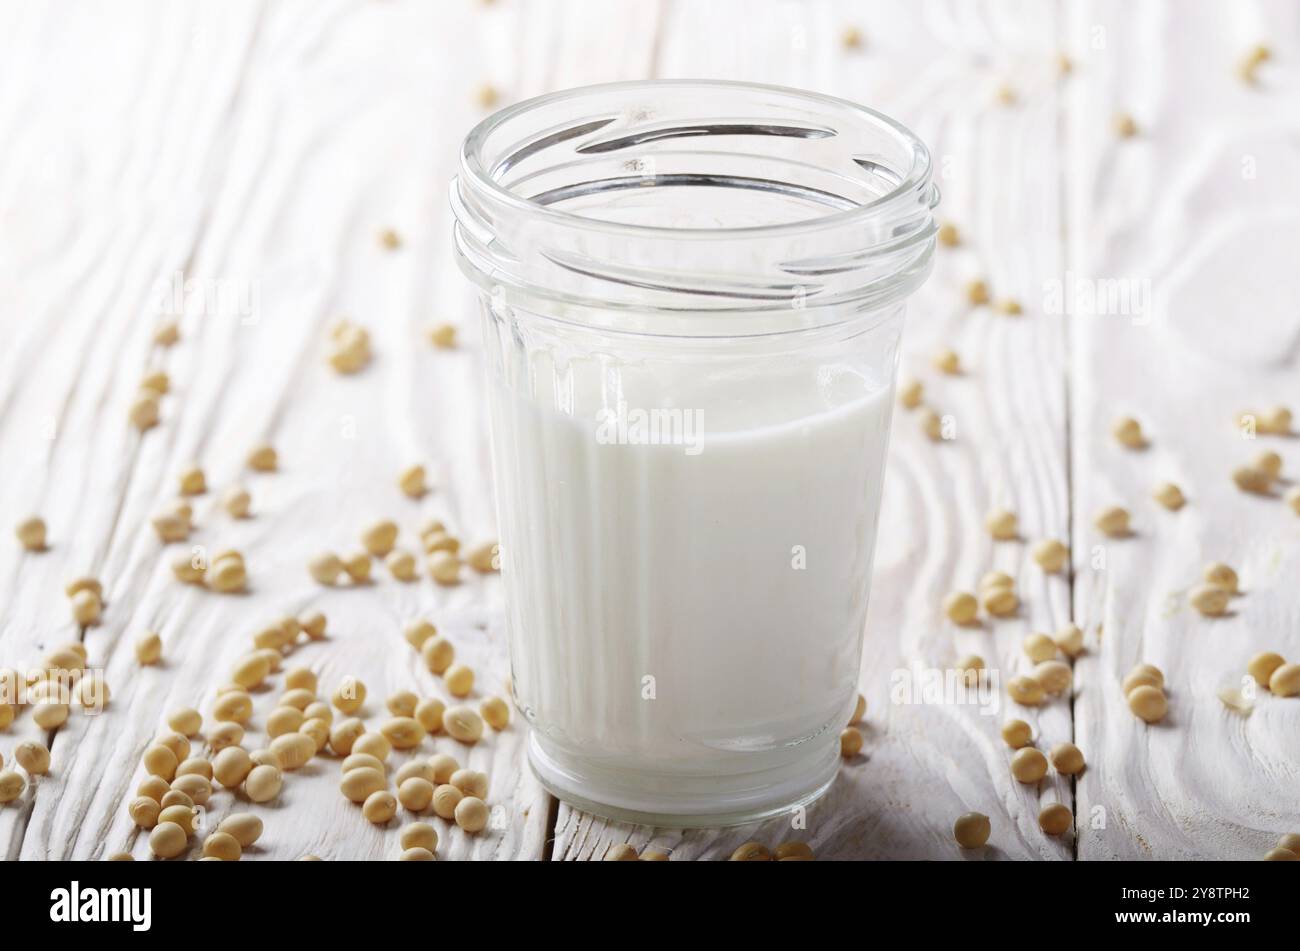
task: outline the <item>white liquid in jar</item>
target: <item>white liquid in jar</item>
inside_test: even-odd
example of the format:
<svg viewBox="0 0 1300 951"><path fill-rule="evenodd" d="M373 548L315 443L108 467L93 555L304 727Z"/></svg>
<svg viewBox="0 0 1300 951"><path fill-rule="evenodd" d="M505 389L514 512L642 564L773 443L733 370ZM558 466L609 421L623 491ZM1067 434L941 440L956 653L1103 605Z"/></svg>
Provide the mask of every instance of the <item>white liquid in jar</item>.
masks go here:
<svg viewBox="0 0 1300 951"><path fill-rule="evenodd" d="M639 366L587 358L557 368L547 350L532 351L513 388L496 379L492 396L496 474L514 687L519 704L535 728L547 768L591 790L594 802L647 813L709 811L711 792L761 800L772 783L800 782L810 755L832 770L836 738L854 704L893 387L843 366L800 367L721 377L684 365ZM627 444L618 438L646 438L634 410L680 409L675 444Z"/></svg>

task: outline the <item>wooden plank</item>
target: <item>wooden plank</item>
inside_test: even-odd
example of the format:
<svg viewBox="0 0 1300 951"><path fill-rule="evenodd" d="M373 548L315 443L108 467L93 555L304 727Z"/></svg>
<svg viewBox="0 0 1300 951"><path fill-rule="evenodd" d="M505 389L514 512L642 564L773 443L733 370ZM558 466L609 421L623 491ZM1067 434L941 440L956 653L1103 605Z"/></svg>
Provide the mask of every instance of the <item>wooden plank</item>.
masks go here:
<svg viewBox="0 0 1300 951"><path fill-rule="evenodd" d="M127 405L148 362L151 327L140 311L157 274L180 263L174 249L192 237L197 207L191 199L196 178L205 170L184 153L205 146L234 77L216 66L200 78L184 70L186 51L170 38L195 35L192 54L201 56L243 29L238 11L205 21L199 11L171 8L157 17L140 5L120 9L121 25L90 17L66 18L52 10L9 8L0 15L15 56L5 58L12 80L0 83L0 126L13 146L0 160L0 249L5 347L0 355L0 452L8 483L3 502L6 542L0 550L0 665L24 670L38 665L45 651L82 636L71 617L62 586L76 574L91 573L106 582L105 621L85 638L94 664L102 643L129 610L129 593L107 567L125 490L141 460L141 439L127 424ZM23 714L3 736L7 762L16 743L31 739L52 744L52 772L29 785L22 804L0 808L0 854L17 857L35 806L66 795L71 747L64 731L42 732ZM42 513L49 524L50 550L40 554L24 553L12 542L11 525L30 513ZM138 125L139 137L115 134L128 115ZM68 731L86 726L83 716L74 712Z"/></svg>
<svg viewBox="0 0 1300 951"><path fill-rule="evenodd" d="M248 17L205 50L210 72L231 71L224 100L192 110L212 125L209 150L175 137L199 227L175 243L178 259L155 258L144 271L150 281L182 265L190 285L180 344L158 358L177 383L159 428L144 438L135 468L117 479L111 514L83 527L111 596L108 617L88 638L92 659L103 663L116 696L107 714L71 722L55 743L56 768L33 806L20 851L25 858L92 858L123 849L147 856L145 842L124 811L139 779L138 756L173 708L195 705L209 715L214 691L259 626L285 612L317 607L330 617L330 638L302 648L287 662L317 669L326 692L348 673L368 683L367 723L379 724L384 697L401 688L434 695L441 689L400 635L401 624L417 615L433 618L479 675L473 699L501 691L507 671L496 578L470 578L455 590L395 583L379 565L372 586L322 591L305 574L306 559L320 548L356 549L363 524L382 515L398 519L408 547L420 520L439 516L468 540L494 535L471 297L450 259L445 191L463 133L474 120L475 44L464 43L452 57L428 57L426 38L439 35L473 37L496 28L473 5L303 4L248 6ZM259 857L396 858L399 819L378 830L337 793L338 764L323 756L290 776L278 801L250 809L265 816L267 831L253 854ZM492 827L472 838L440 821L440 859L540 857L548 818L547 799L520 765L521 730L513 726L468 751L445 737L426 741L420 753L447 751L491 777ZM196 503L196 545L240 548L248 559L252 590L236 598L179 586L166 566L180 546L164 550L147 527L148 517L175 492L175 473L193 459L205 466L212 491ZM144 298L122 300L83 293L88 308L116 313L122 329L106 339L99 373L121 375L112 392L123 396L144 365L150 326L138 316ZM83 454L77 477L101 477L119 450L92 442L90 433L124 432L121 396L88 410L57 442ZM340 379L323 364L326 325L344 313L371 329L376 358L362 374ZM464 325L466 345L454 353L434 353L423 336L433 321L452 315ZM235 522L216 508L216 494L238 478L253 492L254 518ZM400 467L426 461L435 490L418 504L402 496L394 484ZM245 452L263 438L280 448L282 471L253 477L240 472ZM166 661L159 668L139 669L132 658L132 641L149 627L162 632ZM260 691L246 746L264 744L262 722L280 689ZM207 826L246 804L221 791L208 806ZM387 225L397 227L406 242L396 254L381 250L375 238ZM187 33L164 21L153 45L174 50ZM52 511L73 511L56 484L43 504ZM162 134L156 121L120 141L148 142ZM164 91L176 84L156 77L149 87ZM174 198L165 180L154 183L165 200Z"/></svg>
<svg viewBox="0 0 1300 951"><path fill-rule="evenodd" d="M1144 309L1113 303L1072 317L1075 546L1075 610L1091 634L1093 651L1080 665L1076 730L1092 764L1079 784L1079 810L1089 821L1078 846L1080 858L1257 859L1300 818L1300 703L1262 694L1248 718L1229 711L1215 695L1221 686L1238 685L1248 657L1261 650L1299 655L1300 523L1279 499L1245 496L1229 479L1231 469L1265 448L1281 453L1288 473L1300 467L1295 439L1244 439L1234 420L1239 411L1300 402L1300 317L1294 305L1300 290L1293 259L1300 242L1300 159L1293 132L1300 107L1295 71L1268 64L1253 87L1236 77L1237 62L1257 42L1296 35L1300 20L1294 5L1143 4L1139 16L1129 4L1095 2L1073 6L1068 38L1080 67L1071 102L1070 271L1084 282L1106 280L1150 298ZM1235 565L1246 593L1223 619L1204 619L1188 606L1187 594L1210 559ZM1165 721L1149 727L1128 713L1119 684L1137 662L1152 662L1164 670L1171 709ZM1090 523L1098 508L1117 502L1131 508L1136 536L1109 542ZM1139 417L1151 440L1144 452L1125 451L1110 437L1111 422L1122 413ZM1179 483L1190 502L1175 514L1151 501L1152 486L1165 479ZM1139 136L1122 142L1109 133L1112 117L1122 110L1137 118Z"/></svg>
<svg viewBox="0 0 1300 951"><path fill-rule="evenodd" d="M1065 332L1060 320L1042 313L1040 287L1062 270L1055 12L1045 4L959 5L934 3L776 4L767 21L747 15L744 3L675 5L662 26L658 75L736 78L811 87L867 103L901 119L932 146L944 195L941 215L960 224L966 246L940 255L934 275L909 309L903 371L922 376L936 409L955 418L957 439L937 447L922 436L914 414L896 413L861 680L869 707L865 754L846 765L828 795L808 812L805 830L784 819L729 830L685 832L606 822L560 806L554 857L599 860L616 841L672 849L673 859L723 859L743 841L809 840L821 858L1071 858L1072 841L1048 839L1036 826L1042 802L1073 799L1070 784L1052 777L1038 788L1015 783L998 729L1011 704L992 717L969 705L891 703L891 683L901 670L949 668L962 654L979 653L1002 681L1029 668L1020 644L1029 631L1054 630L1069 620L1069 584L1062 576L1046 578L1028 558L1028 543L992 543L982 527L987 511L998 504L1017 510L1025 537L1069 539L1065 405ZM973 589L982 573L995 567L1017 576L1023 605L1018 617L969 630L955 629L941 614L942 597L955 588ZM1032 723L1042 748L1071 737L1070 704L1061 699L1037 710L1014 710ZM1024 317L1008 318L963 305L964 282L985 276L997 296L1016 296L1025 306ZM963 854L950 838L953 819L972 810L992 817L990 848ZM948 344L958 349L969 370L959 378L941 378L928 368L932 351ZM1013 108L995 106L992 93L1004 81L1015 85L1020 102ZM862 50L844 50L838 37L851 24L865 36ZM718 35L735 35L735 44L717 44Z"/></svg>
<svg viewBox="0 0 1300 951"><path fill-rule="evenodd" d="M7 479L0 510L7 524L34 510L50 519L53 549L37 556L0 544L0 666L29 666L53 645L79 637L61 590L69 575L89 571L106 581L109 608L84 641L116 692L103 717L74 717L52 737L54 769L0 814L0 856L93 858L121 849L148 854L125 814L144 745L176 706L211 707L212 692L261 622L314 605L330 614L332 636L289 660L317 668L327 689L349 672L370 684L372 725L392 690L440 691L398 633L407 618L433 617L494 692L508 672L497 579L471 579L454 591L379 579L365 589L320 591L302 569L313 550L354 547L362 523L396 516L408 545L420 519L440 516L470 539L494 533L472 295L451 261L445 187L481 81L511 100L562 86L649 75L741 78L805 86L864 101L904 120L934 148L946 217L961 225L967 244L943 255L911 310L904 363L958 427L953 445L932 446L905 412L897 415L861 682L869 700L867 747L799 830L785 820L717 833L633 828L558 809L553 857L599 858L618 840L671 848L675 859L724 857L743 840L809 839L823 858L1071 858L1075 846L1037 831L1040 803L1075 794L1056 778L1033 790L1011 781L996 717L962 705L891 703L890 686L900 669L948 667L960 654L979 653L1005 679L1024 668L1022 636L1076 619L1089 631L1073 700L1026 713L1044 747L1074 735L1091 764L1077 785L1081 858L1256 857L1296 820L1296 704L1264 695L1247 719L1228 713L1214 695L1257 649L1293 654L1299 525L1278 499L1243 497L1226 478L1230 467L1266 446L1298 466L1294 440L1240 440L1235 411L1300 401L1291 249L1297 245L1294 75L1270 65L1252 90L1233 76L1237 56L1262 37L1295 35L1298 14L1283 2L1182 12L1154 2L1135 12L1117 4L773 3L763 18L741 3L382 4L338 3L128 4L56 18L36 6L0 9L0 227L0 455ZM396 833L371 827L336 793L337 767L327 757L289 778L254 857L394 858ZM552 804L523 765L518 724L466 757L492 776L493 829L471 840L439 821L443 858L543 858ZM232 599L177 586L146 520L174 491L175 472L197 458L215 489L199 502L197 543L246 551L253 591ZM938 610L944 594L995 567L1017 574L1024 605L1017 619L955 631ZM1051 296L1072 275L1149 287L1152 318L1049 314ZM990 543L981 522L994 504L1018 510L1024 536L1073 538L1075 578L1042 577L1023 544ZM340 380L322 366L325 324L345 313L371 328L378 357L367 373ZM1211 557L1236 564L1248 593L1224 620L1206 621L1186 607L1186 592ZM1137 660L1159 663L1171 684L1169 721L1147 728L1126 713L1118 682ZM147 368L165 367L176 382L160 428L140 439L124 422L135 381ZM176 273L195 280L177 349L152 348L150 302ZM966 309L961 286L975 275L1026 305L1020 319ZM949 838L952 818L972 809L993 817L990 849L960 854ZM1091 515L1116 500L1134 510L1137 536L1099 548ZM216 491L243 477L254 494L255 518L238 523L214 510ZM1122 452L1107 435L1112 417L1136 413L1153 437L1143 454ZM284 471L250 478L239 471L246 447L265 437L281 447ZM437 490L417 505L392 487L396 469L423 458ZM130 644L147 627L163 631L167 663L141 671ZM422 331L444 317L461 325L464 348L433 354ZM1175 516L1148 501L1153 482L1180 481L1192 502ZM938 378L927 366L937 346L955 345L970 369L959 379ZM1118 109L1135 114L1143 134L1120 144L1106 130ZM41 734L26 713L0 739L0 753ZM1062 88L1053 59L1062 38L1078 68ZM405 237L401 252L381 252L374 235L392 225ZM205 295L257 300L252 321ZM839 31L852 23L864 32L862 50L841 49ZM245 806L219 792L208 822ZM279 687L257 694L259 729ZM993 102L1003 81L1019 93L1012 108ZM464 750L442 737L424 752Z"/></svg>

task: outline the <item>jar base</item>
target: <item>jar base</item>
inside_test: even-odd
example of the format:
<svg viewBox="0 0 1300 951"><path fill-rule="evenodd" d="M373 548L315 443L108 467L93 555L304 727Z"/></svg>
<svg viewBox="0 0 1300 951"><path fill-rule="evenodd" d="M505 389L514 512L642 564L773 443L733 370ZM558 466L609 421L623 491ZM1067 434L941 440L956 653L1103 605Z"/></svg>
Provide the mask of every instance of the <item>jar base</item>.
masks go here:
<svg viewBox="0 0 1300 951"><path fill-rule="evenodd" d="M831 733L831 744L810 744L808 754L759 771L722 775L684 775L614 770L595 760L584 760L555 750L534 730L528 742L528 760L535 776L547 791L572 807L605 819L667 828L697 828L741 825L776 817L809 806L829 789L839 771L839 738Z"/></svg>

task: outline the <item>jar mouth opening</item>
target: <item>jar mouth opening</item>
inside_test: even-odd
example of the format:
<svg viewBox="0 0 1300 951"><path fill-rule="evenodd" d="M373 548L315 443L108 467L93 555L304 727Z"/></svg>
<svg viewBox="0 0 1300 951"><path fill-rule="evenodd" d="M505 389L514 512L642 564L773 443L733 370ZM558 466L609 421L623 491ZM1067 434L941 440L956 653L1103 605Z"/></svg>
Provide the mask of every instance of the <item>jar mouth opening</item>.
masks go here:
<svg viewBox="0 0 1300 951"><path fill-rule="evenodd" d="M492 195L520 214L539 216L564 226L602 231L689 240L693 237L708 239L762 235L780 237L810 230L851 226L855 220L878 215L883 208L931 189L932 161L925 144L902 124L878 111L849 100L810 91L774 85L722 80L663 79L615 82L562 90L523 100L494 112L471 129L463 144L460 161L462 175L473 181L473 188ZM517 155L487 156L491 137L521 117L549 107L578 102L600 94L636 93L640 95L660 89L715 88L724 91L766 93L795 99L858 119L893 137L898 147L911 155L910 163L891 190L864 203L803 220L730 227L679 228L630 222L615 222L566 210L518 193L502 183L499 176L517 161ZM580 124L565 132L565 138L597 133L619 119L618 114ZM798 126L767 126L760 130L769 135L789 135ZM804 128L815 137L827 131L810 123ZM937 205L937 192L929 204ZM587 148L588 155L598 150ZM877 166L876 171L890 171Z"/></svg>
<svg viewBox="0 0 1300 951"><path fill-rule="evenodd" d="M624 331L695 335L766 333L824 325L896 303L918 286L929 271L936 233L932 212L938 201L927 148L895 120L848 100L783 87L713 80L652 80L606 84L556 92L508 106L479 123L466 137L452 190L457 258L466 275L492 296L493 307L519 306L545 316Z"/></svg>

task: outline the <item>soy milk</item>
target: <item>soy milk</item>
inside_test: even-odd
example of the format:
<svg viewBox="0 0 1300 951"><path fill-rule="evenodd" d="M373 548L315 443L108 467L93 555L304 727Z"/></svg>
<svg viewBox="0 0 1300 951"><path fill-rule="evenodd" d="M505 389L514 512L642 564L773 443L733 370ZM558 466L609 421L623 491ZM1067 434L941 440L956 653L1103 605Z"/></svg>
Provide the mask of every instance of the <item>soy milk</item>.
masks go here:
<svg viewBox="0 0 1300 951"><path fill-rule="evenodd" d="M598 786L600 801L633 810L648 808L674 777L715 777L753 771L772 783L806 760L812 740L823 752L844 725L855 696L891 403L889 383L874 383L844 366L792 367L786 373L717 375L671 364L640 367L588 358L559 368L546 351L531 353L524 383L496 385L491 401L514 690L525 715L537 724L533 763Z"/></svg>

